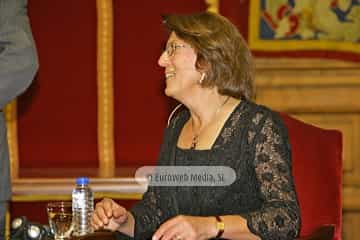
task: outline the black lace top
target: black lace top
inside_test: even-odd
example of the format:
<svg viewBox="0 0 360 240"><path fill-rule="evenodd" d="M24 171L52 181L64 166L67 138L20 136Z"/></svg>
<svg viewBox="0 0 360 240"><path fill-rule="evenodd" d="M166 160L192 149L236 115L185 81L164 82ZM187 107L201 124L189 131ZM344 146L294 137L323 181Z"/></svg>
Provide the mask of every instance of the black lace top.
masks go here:
<svg viewBox="0 0 360 240"><path fill-rule="evenodd" d="M166 220L179 214L198 216L231 215L240 215L246 219L250 231L264 239L292 239L297 236L300 226L300 214L291 171L291 151L286 128L277 114L266 108L246 100L242 100L227 120L210 150L201 150L181 149L176 146L178 138L183 126L190 116L187 110L181 111L172 121L170 125L166 130L158 162L159 165L179 165L183 166L200 165L228 166L234 169L236 173L236 181L229 186L201 187L156 187L150 186L144 195L143 200L138 202L131 210L135 218L135 239L150 239L155 230Z"/></svg>

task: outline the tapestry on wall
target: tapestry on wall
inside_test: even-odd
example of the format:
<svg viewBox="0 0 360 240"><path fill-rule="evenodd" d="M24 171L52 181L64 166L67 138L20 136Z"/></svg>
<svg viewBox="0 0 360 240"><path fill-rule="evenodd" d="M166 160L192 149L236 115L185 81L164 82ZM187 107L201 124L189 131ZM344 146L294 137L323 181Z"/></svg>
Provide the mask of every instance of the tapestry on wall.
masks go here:
<svg viewBox="0 0 360 240"><path fill-rule="evenodd" d="M253 50L266 51L273 51L314 50L325 50L351 52L359 56L360 50L360 0L252 0L250 3L249 40L249 45Z"/></svg>

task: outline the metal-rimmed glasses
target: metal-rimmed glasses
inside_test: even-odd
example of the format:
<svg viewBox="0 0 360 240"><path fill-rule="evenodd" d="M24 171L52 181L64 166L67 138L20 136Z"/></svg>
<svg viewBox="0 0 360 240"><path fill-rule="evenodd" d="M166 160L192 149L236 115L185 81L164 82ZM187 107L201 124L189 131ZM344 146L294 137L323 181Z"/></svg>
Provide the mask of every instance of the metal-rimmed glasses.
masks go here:
<svg viewBox="0 0 360 240"><path fill-rule="evenodd" d="M182 48L187 46L183 44L178 44L174 42L173 42L168 45L166 47L164 51L164 53L165 51L168 57L172 57L175 53L178 48Z"/></svg>

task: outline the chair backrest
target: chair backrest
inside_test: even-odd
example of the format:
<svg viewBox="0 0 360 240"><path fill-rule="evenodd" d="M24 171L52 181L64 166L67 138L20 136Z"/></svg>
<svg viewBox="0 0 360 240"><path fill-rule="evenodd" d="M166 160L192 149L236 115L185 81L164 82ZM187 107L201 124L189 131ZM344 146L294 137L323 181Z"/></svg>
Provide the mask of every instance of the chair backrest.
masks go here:
<svg viewBox="0 0 360 240"><path fill-rule="evenodd" d="M295 119L285 114L280 113L288 129L290 141L292 148L293 173L300 206L302 220L300 236L305 236L310 234L323 225L335 225L335 229L334 240L341 240L342 214L342 133L336 130L326 130L305 123Z"/></svg>

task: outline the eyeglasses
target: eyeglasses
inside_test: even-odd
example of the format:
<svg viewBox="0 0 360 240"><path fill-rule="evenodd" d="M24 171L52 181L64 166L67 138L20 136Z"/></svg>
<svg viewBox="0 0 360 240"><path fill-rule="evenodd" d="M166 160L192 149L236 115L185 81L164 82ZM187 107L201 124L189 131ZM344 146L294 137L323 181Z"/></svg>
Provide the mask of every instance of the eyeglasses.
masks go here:
<svg viewBox="0 0 360 240"><path fill-rule="evenodd" d="M168 57L172 57L175 54L176 50L176 49L186 47L186 45L182 44L177 44L174 42L171 43L167 46L166 47L164 51L167 53Z"/></svg>

